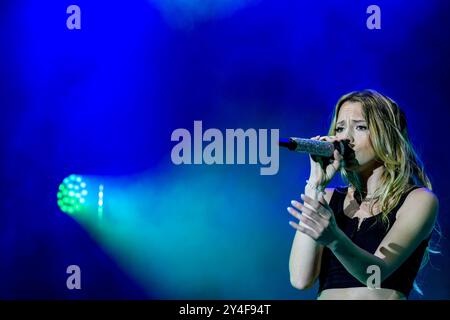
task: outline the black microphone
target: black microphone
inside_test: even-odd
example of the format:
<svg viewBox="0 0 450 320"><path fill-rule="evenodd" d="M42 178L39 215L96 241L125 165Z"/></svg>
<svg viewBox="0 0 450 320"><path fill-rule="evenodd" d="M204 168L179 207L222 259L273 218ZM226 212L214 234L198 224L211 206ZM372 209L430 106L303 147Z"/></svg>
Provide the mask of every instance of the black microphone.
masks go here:
<svg viewBox="0 0 450 320"><path fill-rule="evenodd" d="M353 150L350 148L348 140L336 141L332 142L307 139L292 137L287 138L283 138L279 140L279 146L288 148L289 150L298 152L307 153L316 156L332 159L333 157L334 150L338 149L338 151L345 159L349 159L353 153Z"/></svg>

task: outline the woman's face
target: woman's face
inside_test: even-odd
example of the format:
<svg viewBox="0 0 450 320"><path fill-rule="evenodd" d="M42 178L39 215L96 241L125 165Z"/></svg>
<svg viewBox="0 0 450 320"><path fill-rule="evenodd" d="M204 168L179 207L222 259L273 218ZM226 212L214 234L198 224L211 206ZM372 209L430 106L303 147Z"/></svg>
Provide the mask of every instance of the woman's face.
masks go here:
<svg viewBox="0 0 450 320"><path fill-rule="evenodd" d="M360 172L373 168L376 163L376 156L371 141L368 125L363 116L362 106L360 102L354 102L346 101L341 107L339 111L336 126L336 137L339 139L346 139L350 140L350 146L353 150L355 154L354 158L346 162L345 167L348 170Z"/></svg>

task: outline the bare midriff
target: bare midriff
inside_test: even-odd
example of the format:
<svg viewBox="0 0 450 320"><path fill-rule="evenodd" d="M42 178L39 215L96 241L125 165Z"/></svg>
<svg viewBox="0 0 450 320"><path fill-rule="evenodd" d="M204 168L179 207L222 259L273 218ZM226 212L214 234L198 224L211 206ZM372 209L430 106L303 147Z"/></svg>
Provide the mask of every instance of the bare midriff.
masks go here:
<svg viewBox="0 0 450 320"><path fill-rule="evenodd" d="M327 289L323 290L317 298L319 300L406 300L406 297L400 292L393 289L379 288L381 289L373 289L365 287L355 287L351 288L339 288Z"/></svg>

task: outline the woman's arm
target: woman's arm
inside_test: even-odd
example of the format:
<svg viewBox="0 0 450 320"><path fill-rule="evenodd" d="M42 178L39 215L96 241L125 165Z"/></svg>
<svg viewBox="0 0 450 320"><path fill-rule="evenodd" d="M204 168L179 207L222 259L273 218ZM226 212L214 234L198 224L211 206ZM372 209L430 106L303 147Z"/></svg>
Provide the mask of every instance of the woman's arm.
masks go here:
<svg viewBox="0 0 450 320"><path fill-rule="evenodd" d="M388 233L382 241L374 254L370 253L354 244L340 229L328 230L320 234L316 240L323 238L331 239L329 234L333 234L334 239L326 244L332 251L336 257L351 274L363 284L367 286L367 281L368 277L367 268L372 265L378 266L381 272L380 276L382 281L388 277L407 259L423 240L429 236L433 229L437 217L439 204L436 195L424 188L414 190L410 193L397 213L397 218ZM327 237L322 236L327 233Z"/></svg>
<svg viewBox="0 0 450 320"><path fill-rule="evenodd" d="M289 263L290 283L296 288L301 290L309 288L313 286L320 272L320 268L323 245L321 245L305 234L297 231L294 238L290 255ZM307 185L305 188L305 194L314 199L318 199L317 191L312 189ZM333 188L326 188L325 200L329 203L333 192Z"/></svg>
<svg viewBox="0 0 450 320"><path fill-rule="evenodd" d="M320 272L321 258L322 257L323 245L315 241L302 232L296 232L294 240L292 245L289 263L290 280L292 285L299 289L305 289L313 286ZM314 186L326 187L333 177L340 169L343 163L343 156L335 149L332 159L317 157L310 156L310 169L309 182L305 187L305 194L312 199L319 199L319 194ZM322 201L328 204L334 190L328 187L324 196L322 192L320 197ZM335 136L317 136L310 139L331 142L339 141ZM288 208L289 213L298 219L301 218L299 212L291 207ZM291 226L297 229L298 223L290 222ZM299 202L295 202L291 204L298 209Z"/></svg>

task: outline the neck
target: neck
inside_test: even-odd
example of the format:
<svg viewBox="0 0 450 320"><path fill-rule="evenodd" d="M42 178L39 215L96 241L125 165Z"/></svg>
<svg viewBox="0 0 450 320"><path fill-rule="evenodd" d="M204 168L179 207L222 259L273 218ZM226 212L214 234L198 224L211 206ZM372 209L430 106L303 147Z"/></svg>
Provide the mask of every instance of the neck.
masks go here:
<svg viewBox="0 0 450 320"><path fill-rule="evenodd" d="M358 172L359 180L360 180L363 194L363 198L371 198L380 184L381 182L381 177L386 168L380 163L375 163L371 168L364 171Z"/></svg>

